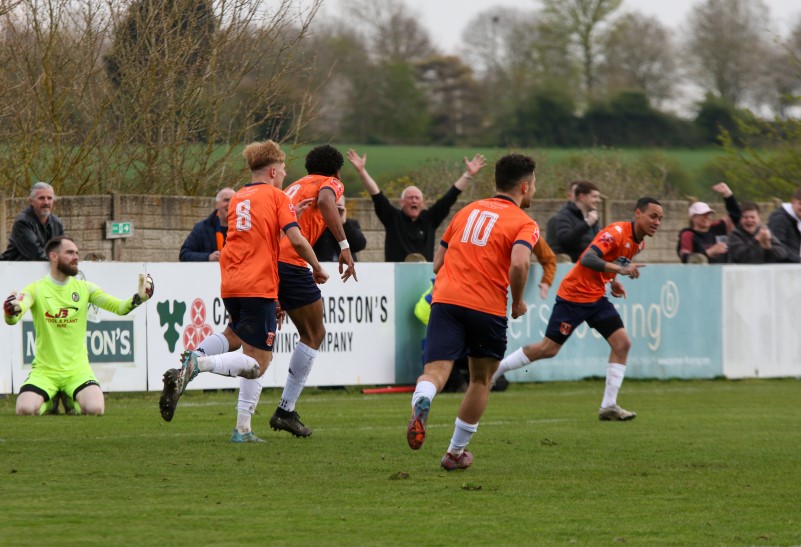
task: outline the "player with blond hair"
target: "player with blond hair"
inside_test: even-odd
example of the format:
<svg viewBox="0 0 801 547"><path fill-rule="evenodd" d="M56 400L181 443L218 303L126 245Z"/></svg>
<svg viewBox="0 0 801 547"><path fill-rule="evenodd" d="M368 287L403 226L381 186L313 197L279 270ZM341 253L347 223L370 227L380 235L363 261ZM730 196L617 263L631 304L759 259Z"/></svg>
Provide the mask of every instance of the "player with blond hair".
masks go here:
<svg viewBox="0 0 801 547"><path fill-rule="evenodd" d="M277 326L278 266L279 244L283 239L312 266L308 274L314 283L323 283L329 278L318 262L310 245L300 231L294 206L281 188L285 175L285 156L277 143L270 140L249 144L242 153L251 172L251 181L233 195L229 207L227 242L220 255L221 279L221 293L230 321L223 333L210 335L195 350L183 353L181 369L170 369L164 375L164 388L160 401L161 416L169 422L172 418L179 398L189 382L202 372L241 377L237 409L237 423L231 438L232 442L261 442L252 431L251 420L262 390L261 378L272 360L273 343Z"/></svg>

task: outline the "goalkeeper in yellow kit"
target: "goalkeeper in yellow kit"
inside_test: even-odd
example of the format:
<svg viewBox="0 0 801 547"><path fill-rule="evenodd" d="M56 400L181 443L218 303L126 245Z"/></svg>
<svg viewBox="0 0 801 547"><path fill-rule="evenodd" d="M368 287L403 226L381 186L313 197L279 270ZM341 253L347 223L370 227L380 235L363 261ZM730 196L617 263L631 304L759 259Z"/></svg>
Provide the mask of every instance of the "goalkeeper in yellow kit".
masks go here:
<svg viewBox="0 0 801 547"><path fill-rule="evenodd" d="M50 273L42 279L27 285L19 295L15 291L4 301L4 318L8 325L16 324L27 310L31 310L36 334L35 353L31 372L21 387L16 403L16 415L36 415L48 412L57 393L62 392L68 397L66 406L78 409L84 414L101 416L104 412L104 395L89 364L86 344L87 322L87 307L92 304L118 315L126 315L153 295L153 281L149 274L140 276L137 292L132 298L121 300L103 292L97 285L75 277L78 273L78 247L69 236L58 236L45 243L45 253L50 263Z"/></svg>

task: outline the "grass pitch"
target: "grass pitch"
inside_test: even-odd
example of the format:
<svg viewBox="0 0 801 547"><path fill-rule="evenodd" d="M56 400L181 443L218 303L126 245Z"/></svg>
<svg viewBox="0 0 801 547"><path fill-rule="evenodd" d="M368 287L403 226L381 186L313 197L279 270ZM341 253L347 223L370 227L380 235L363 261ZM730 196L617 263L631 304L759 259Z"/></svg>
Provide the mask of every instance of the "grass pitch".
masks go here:
<svg viewBox="0 0 801 547"><path fill-rule="evenodd" d="M171 424L160 421L156 394L109 394L103 418L57 416L15 418L13 396L0 399L0 545L79 544L296 545L479 544L801 545L801 384L795 380L753 381L626 381L619 402L640 415L631 423L600 423L596 415L604 384L599 381L514 385L504 393L495 393L470 447L476 458L472 469L447 473L438 466L450 438L460 394L441 394L433 402L426 444L417 453L406 447L405 430L410 411L409 394L363 396L359 391L306 390L297 409L315 432L308 440L269 430L267 424L280 392L265 389L253 429L269 442L236 446L228 442L235 420L234 393L186 393Z"/></svg>

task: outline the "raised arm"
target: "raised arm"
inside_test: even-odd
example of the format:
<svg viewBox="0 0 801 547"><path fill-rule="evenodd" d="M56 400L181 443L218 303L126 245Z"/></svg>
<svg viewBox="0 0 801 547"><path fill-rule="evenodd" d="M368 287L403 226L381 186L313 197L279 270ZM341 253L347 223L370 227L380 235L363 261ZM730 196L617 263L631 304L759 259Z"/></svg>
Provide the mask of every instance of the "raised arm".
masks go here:
<svg viewBox="0 0 801 547"><path fill-rule="evenodd" d="M475 175L487 164L484 156L480 154L475 154L471 161L466 158L468 157L464 157L465 167L465 171L453 185L454 186L461 191L464 191L470 179Z"/></svg>
<svg viewBox="0 0 801 547"><path fill-rule="evenodd" d="M349 160L356 170L365 189L372 196L379 194L381 191L376 183L366 170L366 164L367 158L365 152L364 156L359 156L355 150L349 148L347 155Z"/></svg>

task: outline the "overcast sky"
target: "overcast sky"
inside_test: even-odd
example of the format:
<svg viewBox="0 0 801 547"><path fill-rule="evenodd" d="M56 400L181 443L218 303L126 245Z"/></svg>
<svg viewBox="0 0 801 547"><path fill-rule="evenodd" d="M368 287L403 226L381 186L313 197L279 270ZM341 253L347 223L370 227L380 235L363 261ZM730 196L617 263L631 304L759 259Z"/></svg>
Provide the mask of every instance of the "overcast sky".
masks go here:
<svg viewBox="0 0 801 547"><path fill-rule="evenodd" d="M457 53L463 29L476 14L495 6L513 7L521 9L539 9L540 3L536 0L404 0L405 4L422 17L422 21L428 30L433 41L446 53ZM637 11L657 18L669 27L676 28L682 25L691 7L700 0L623 0L623 11ZM775 26L775 31L785 34L801 15L801 0L763 0L770 10ZM325 10L337 11L343 0L325 0Z"/></svg>

